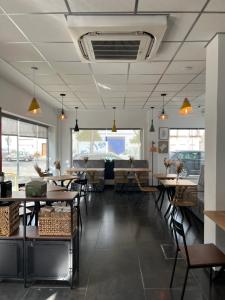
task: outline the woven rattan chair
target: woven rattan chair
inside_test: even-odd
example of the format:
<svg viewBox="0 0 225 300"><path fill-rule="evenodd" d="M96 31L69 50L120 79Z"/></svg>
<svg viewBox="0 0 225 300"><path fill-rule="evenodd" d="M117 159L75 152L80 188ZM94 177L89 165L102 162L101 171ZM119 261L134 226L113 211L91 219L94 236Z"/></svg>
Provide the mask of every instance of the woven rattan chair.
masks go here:
<svg viewBox="0 0 225 300"><path fill-rule="evenodd" d="M176 253L172 272L170 284L170 288L172 288L175 270L176 268L178 253L180 252L182 256L186 262L186 268L185 277L183 285L181 297L180 299L183 300L187 281L188 275L190 269L203 268L209 268L210 272L209 281L211 288L212 276L212 268L214 267L225 266L225 254L221 251L213 244L196 244L187 246L184 232L183 225L172 218L172 222L174 231L176 246ZM180 246L178 240L178 236L182 238L183 244L184 245Z"/></svg>
<svg viewBox="0 0 225 300"><path fill-rule="evenodd" d="M159 191L157 187L151 186L142 186L139 179L138 175L135 172L135 175L136 181L141 192L147 193L151 193L153 196L155 202L157 201L156 194Z"/></svg>

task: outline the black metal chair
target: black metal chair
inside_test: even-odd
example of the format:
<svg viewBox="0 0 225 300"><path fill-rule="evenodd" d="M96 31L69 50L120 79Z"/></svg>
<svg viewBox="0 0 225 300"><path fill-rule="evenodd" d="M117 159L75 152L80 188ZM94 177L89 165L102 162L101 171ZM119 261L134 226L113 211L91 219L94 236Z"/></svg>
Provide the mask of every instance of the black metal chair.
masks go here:
<svg viewBox="0 0 225 300"><path fill-rule="evenodd" d="M221 267L225 266L225 254L212 243L208 244L194 244L187 247L183 226L182 224L173 219L172 220L176 244L176 253L172 272L170 284L170 289L172 287L177 260L179 250L182 256L186 262L186 268L185 277L183 285L181 297L180 299L183 300L187 281L189 269L200 268L209 268L210 272L209 281L210 279L210 286L211 288L212 276L212 267ZM183 242L183 246L179 246L178 235L182 238Z"/></svg>

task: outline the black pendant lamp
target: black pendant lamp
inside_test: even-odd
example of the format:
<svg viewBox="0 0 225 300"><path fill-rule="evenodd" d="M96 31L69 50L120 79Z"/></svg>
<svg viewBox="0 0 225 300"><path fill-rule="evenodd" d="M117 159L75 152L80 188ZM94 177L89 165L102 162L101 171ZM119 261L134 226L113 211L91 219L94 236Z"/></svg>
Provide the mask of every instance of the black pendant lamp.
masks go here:
<svg viewBox="0 0 225 300"><path fill-rule="evenodd" d="M61 112L59 118L61 121L65 120L65 116L64 107L63 100L64 98L63 97L67 95L63 93L60 94L60 95L62 98L62 105Z"/></svg>
<svg viewBox="0 0 225 300"><path fill-rule="evenodd" d="M154 107L151 107L152 112L152 116L150 130L149 131L153 133L154 131L155 133L155 128L153 122L153 113Z"/></svg>
<svg viewBox="0 0 225 300"><path fill-rule="evenodd" d="M74 132L79 132L79 128L78 124L77 113L78 107L75 107L76 113L76 118L75 123Z"/></svg>
<svg viewBox="0 0 225 300"><path fill-rule="evenodd" d="M163 98L163 104L161 113L159 117L159 119L163 121L168 119L168 116L165 112L164 107L165 106L164 101L164 97L168 94L162 93L161 95Z"/></svg>

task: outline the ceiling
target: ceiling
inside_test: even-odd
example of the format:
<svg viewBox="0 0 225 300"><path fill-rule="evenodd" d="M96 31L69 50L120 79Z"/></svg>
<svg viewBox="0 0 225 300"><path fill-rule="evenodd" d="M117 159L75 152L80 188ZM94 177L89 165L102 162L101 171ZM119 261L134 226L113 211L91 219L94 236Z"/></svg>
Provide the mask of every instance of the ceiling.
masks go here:
<svg viewBox="0 0 225 300"><path fill-rule="evenodd" d="M36 76L36 84L51 96L53 106L59 107L61 99L59 94L65 91L66 95L64 102L67 110L77 106L83 109L110 109L114 106L123 109L148 109L152 106L161 107L162 103L161 93L167 93L165 99L166 107L179 107L186 96L194 106L204 105L206 44L214 37L217 32L225 32L225 0L219 0L166 0L131 0L121 1L119 6L117 1L104 0L0 0L0 58L33 81L31 66L39 67ZM81 15L130 15L134 17L137 15L168 14L168 28L157 54L150 62L138 63L81 63L67 27L66 18L68 14ZM104 89L105 85L111 89Z"/></svg>

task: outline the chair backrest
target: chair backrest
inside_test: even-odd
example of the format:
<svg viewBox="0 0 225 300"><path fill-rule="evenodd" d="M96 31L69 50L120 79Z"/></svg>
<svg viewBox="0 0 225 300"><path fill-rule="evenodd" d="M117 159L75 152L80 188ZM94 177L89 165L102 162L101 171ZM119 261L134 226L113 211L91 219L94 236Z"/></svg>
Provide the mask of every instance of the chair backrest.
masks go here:
<svg viewBox="0 0 225 300"><path fill-rule="evenodd" d="M188 202L193 205L193 206L197 204L197 186L191 186L187 187L183 186L176 186L175 193L173 200L175 202Z"/></svg>
<svg viewBox="0 0 225 300"><path fill-rule="evenodd" d="M137 173L135 173L135 178L137 182L139 188L142 192L142 187L139 179Z"/></svg>
<svg viewBox="0 0 225 300"><path fill-rule="evenodd" d="M128 172L126 171L118 171L114 172L114 183L116 184L120 183L124 184L129 182L128 177Z"/></svg>
<svg viewBox="0 0 225 300"><path fill-rule="evenodd" d="M133 165L135 168L148 168L149 166L148 160L134 160Z"/></svg>
<svg viewBox="0 0 225 300"><path fill-rule="evenodd" d="M42 176L43 178L44 174L41 169L38 165L37 162L34 166L35 171L36 171L41 178Z"/></svg>
<svg viewBox="0 0 225 300"><path fill-rule="evenodd" d="M183 225L177 221L173 218L172 219L173 228L174 232L176 244L177 250L178 252L180 249L178 238L179 235L182 238L183 244L185 250L186 260L188 265L190 265L190 262L188 252L186 241L185 235L183 227Z"/></svg>

